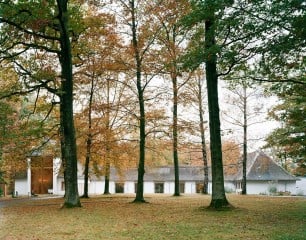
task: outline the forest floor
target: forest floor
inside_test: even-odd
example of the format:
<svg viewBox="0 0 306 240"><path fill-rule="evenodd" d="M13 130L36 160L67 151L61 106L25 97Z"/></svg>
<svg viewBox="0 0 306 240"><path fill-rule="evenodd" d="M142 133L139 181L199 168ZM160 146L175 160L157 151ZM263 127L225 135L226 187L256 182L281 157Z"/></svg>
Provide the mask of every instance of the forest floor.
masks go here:
<svg viewBox="0 0 306 240"><path fill-rule="evenodd" d="M31 239L35 240L64 239L79 240L102 239L122 240L139 239L150 240L171 239L176 240L195 239L208 240L237 239L262 240L266 239L277 240L306 240L306 197L292 197L244 196L232 194L226 196L234 208L226 211L214 211L206 209L210 202L211 197L204 195L185 195L178 197L157 194L144 196L149 203L141 204L130 203L135 199L132 195L117 194L105 196L99 196L81 200L83 208L67 209L62 209L63 198L31 198L20 200L9 198L0 198L0 240L25 240Z"/></svg>

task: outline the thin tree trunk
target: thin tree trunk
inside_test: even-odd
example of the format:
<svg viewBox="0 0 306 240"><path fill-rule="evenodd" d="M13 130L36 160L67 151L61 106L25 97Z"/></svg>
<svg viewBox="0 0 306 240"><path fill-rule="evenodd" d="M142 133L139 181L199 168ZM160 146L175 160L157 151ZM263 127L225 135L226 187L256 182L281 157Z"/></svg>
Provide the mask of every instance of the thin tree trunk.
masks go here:
<svg viewBox="0 0 306 240"><path fill-rule="evenodd" d="M104 194L106 195L110 194L109 188L110 172L110 134L111 130L110 121L110 83L108 78L107 81L107 100L106 119L106 144L105 142L106 148L106 156L105 171L105 175Z"/></svg>
<svg viewBox="0 0 306 240"><path fill-rule="evenodd" d="M134 202L145 202L144 197L144 185L145 163L145 149L146 139L145 126L146 122L145 113L145 106L144 102L143 89L141 81L141 69L142 69L137 37L137 29L135 11L136 11L135 6L135 1L131 0L130 3L132 18L132 42L134 50L135 61L136 65L136 77L137 85L138 99L140 115L139 120L139 153L138 174L138 178L136 196Z"/></svg>
<svg viewBox="0 0 306 240"><path fill-rule="evenodd" d="M91 138L89 135L87 140L86 147L87 148L84 170L84 192L82 196L82 198L89 198L88 191L89 172L90 155L91 143Z"/></svg>
<svg viewBox="0 0 306 240"><path fill-rule="evenodd" d="M80 207L81 205L78 192L77 173L77 157L75 133L73 114L73 86L72 63L71 45L70 44L68 24L68 0L57 0L59 14L58 14L60 33L60 37L61 53L60 58L62 78L61 84L60 103L60 115L62 146L61 145L63 163L65 167L64 171L65 183L65 201L63 207Z"/></svg>
<svg viewBox="0 0 306 240"><path fill-rule="evenodd" d="M173 135L173 157L174 165L175 183L174 196L180 196L180 191L179 172L178 152L178 118L177 114L178 100L178 92L177 81L177 77L176 73L173 73L172 79L173 89L173 127L172 131Z"/></svg>
<svg viewBox="0 0 306 240"><path fill-rule="evenodd" d="M91 81L91 86L88 107L88 129L86 145L86 154L84 174L84 192L82 197L84 198L88 198L89 197L88 192L89 171L89 166L91 158L91 154L92 138L92 108L94 89L94 76L92 76Z"/></svg>
<svg viewBox="0 0 306 240"><path fill-rule="evenodd" d="M246 175L247 157L247 111L247 102L246 89L248 89L244 86L243 90L244 92L243 101L243 118L244 116L243 131L244 135L243 136L243 170L242 187L242 194L245 195L247 194L246 183Z"/></svg>
<svg viewBox="0 0 306 240"><path fill-rule="evenodd" d="M220 129L219 107L218 98L218 87L217 64L217 57L215 51L214 53L216 44L215 42L214 15L211 18L205 21L205 49L209 53L205 61L206 71L207 88L208 100L209 118L210 134L210 146L211 154L212 182L212 197L210 205L211 208L218 209L229 205L225 195L223 170L221 138Z"/></svg>
<svg viewBox="0 0 306 240"><path fill-rule="evenodd" d="M208 194L208 185L209 181L208 176L208 168L207 153L206 149L205 130L203 114L203 105L202 100L203 102L202 91L202 87L201 80L202 79L198 78L198 85L199 93L198 91L199 110L200 125L201 143L201 147L202 155L204 170L204 177L203 194Z"/></svg>

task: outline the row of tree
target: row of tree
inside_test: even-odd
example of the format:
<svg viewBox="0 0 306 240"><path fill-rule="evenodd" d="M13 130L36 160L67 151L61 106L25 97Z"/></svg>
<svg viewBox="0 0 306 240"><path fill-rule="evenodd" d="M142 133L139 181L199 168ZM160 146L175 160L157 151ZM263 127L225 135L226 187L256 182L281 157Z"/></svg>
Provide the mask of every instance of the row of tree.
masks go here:
<svg viewBox="0 0 306 240"><path fill-rule="evenodd" d="M202 153L204 163L206 190L208 179L203 98L202 77L206 78L209 117L211 167L213 182L211 208L228 207L224 188L218 93L218 80L225 78L233 82L232 86L251 84L249 79L264 82L285 82L293 92L306 82L302 75L305 62L302 57L305 40L303 31L297 31L305 19L304 14L305 6L302 1L289 0L285 1L219 1L207 0L203 1L169 0L144 2L135 0L123 1L80 1L76 0L38 1L17 1L2 0L0 4L0 18L1 100L1 108L5 109L1 122L1 130L6 139L10 136L13 141L0 139L0 147L2 156L13 148L32 151L39 146L55 146L54 138L58 137L65 178L65 207L80 207L77 185L77 155L84 156L85 172L85 182L87 182L91 162L96 172L100 172L102 163L107 184L111 164L120 164L120 160L130 158L137 147L138 181L135 202L144 202L143 188L146 154L151 145L147 138L158 139L164 137L172 140L173 159L175 170L175 195L179 195L178 146L183 131L178 110L179 104L188 105L188 101L196 99L200 122L199 133L201 137ZM20 122L24 123L24 139L32 141L18 141L23 147L17 146L14 131L6 132L7 128L16 129L16 136L20 131ZM26 102L21 109L27 111L22 113L14 100L19 101L21 96L29 96L32 110L28 109ZM171 101L172 124L167 123L167 110L163 107ZM276 92L287 96L281 86L273 85ZM247 148L245 139L243 168L245 173ZM192 130L192 125L184 124L184 130ZM305 140L305 133L301 132L297 136ZM282 58L285 54L292 56L287 59ZM291 101L304 101L303 97Z"/></svg>

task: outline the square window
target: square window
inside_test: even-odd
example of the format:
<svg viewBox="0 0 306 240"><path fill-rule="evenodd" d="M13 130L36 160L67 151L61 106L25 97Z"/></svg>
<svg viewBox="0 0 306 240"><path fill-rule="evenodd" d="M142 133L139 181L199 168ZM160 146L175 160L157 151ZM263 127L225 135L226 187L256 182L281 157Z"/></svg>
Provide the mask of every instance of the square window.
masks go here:
<svg viewBox="0 0 306 240"><path fill-rule="evenodd" d="M164 193L164 183L155 183L155 193Z"/></svg>
<svg viewBox="0 0 306 240"><path fill-rule="evenodd" d="M138 183L136 181L134 184L134 191L135 189L134 193L137 193Z"/></svg>
<svg viewBox="0 0 306 240"><path fill-rule="evenodd" d="M124 193L124 183L115 183L115 193Z"/></svg>

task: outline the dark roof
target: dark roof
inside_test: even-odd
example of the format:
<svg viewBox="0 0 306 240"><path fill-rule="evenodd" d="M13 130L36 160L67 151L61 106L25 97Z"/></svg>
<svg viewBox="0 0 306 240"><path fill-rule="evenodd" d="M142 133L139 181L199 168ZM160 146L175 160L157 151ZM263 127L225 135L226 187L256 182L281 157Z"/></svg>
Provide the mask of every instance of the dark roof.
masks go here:
<svg viewBox="0 0 306 240"><path fill-rule="evenodd" d="M174 166L160 166L162 167L149 168L145 168L144 181L152 181L157 182L174 181L175 176L174 171ZM204 167L199 166L181 165L179 167L179 181L197 181L202 182L204 179ZM115 168L111 167L111 174L110 178L114 181L132 181L136 182L138 178L138 172L137 168L131 168L118 172ZM232 175L228 176L224 176L224 179L228 181L233 181L234 179ZM211 180L211 167L208 168L209 172L209 180ZM91 177L91 179L95 179L98 177ZM104 179L104 177L100 177L100 179Z"/></svg>
<svg viewBox="0 0 306 240"><path fill-rule="evenodd" d="M144 176L144 181L156 181L154 182L161 181L161 182L168 181L174 181L174 166L161 166L163 167L150 168L146 168ZM204 177L204 172L203 167L189 166L180 166L179 169L180 181L203 181ZM131 168L124 171L122 169L119 173L115 168L111 168L111 174L110 178L114 181L137 181L138 177L138 172L137 168Z"/></svg>
<svg viewBox="0 0 306 240"><path fill-rule="evenodd" d="M267 181L272 181L291 180L295 182L296 178L285 170L274 161L271 158L261 151L257 151L255 152L249 153L247 157L247 180L254 180L258 181L262 180ZM237 175L237 180L241 180L242 178L242 171L241 169Z"/></svg>
<svg viewBox="0 0 306 240"><path fill-rule="evenodd" d="M258 181L262 180L267 181L279 181L283 180L290 181L296 181L297 179L282 168L278 165L269 157L261 151L257 151L248 154L247 161L247 180L251 180ZM174 166L164 166L160 167L147 167L144 176L144 181L153 181L157 182L174 181ZM180 181L204 181L204 170L203 166L180 165L179 170ZM138 178L138 172L137 168L131 168L119 171L112 166L110 179L113 181L130 181L137 182ZM242 170L241 167L237 174L227 175L223 176L225 181L240 181L242 178ZM83 172L84 166L78 162L78 178L84 178ZM93 175L89 177L93 180L98 179L104 179L104 176L98 177ZM211 182L211 169L209 166L209 179ZM26 172L24 172L25 175L18 176L18 178L26 178ZM62 176L62 173L60 172L59 176Z"/></svg>

